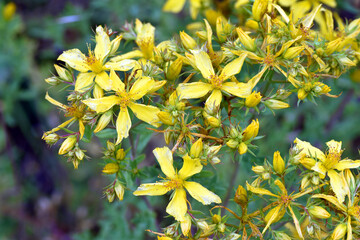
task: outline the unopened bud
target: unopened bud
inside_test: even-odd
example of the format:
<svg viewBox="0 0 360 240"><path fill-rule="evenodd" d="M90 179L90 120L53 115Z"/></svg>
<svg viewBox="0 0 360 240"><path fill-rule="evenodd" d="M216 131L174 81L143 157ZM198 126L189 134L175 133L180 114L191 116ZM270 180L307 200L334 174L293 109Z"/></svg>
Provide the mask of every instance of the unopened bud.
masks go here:
<svg viewBox="0 0 360 240"><path fill-rule="evenodd" d="M123 185L118 181L117 180L114 188L116 195L121 202L123 200L124 192L125 189Z"/></svg>
<svg viewBox="0 0 360 240"><path fill-rule="evenodd" d="M226 227L224 223L219 223L221 224L218 224L217 228L218 232L223 233L225 232Z"/></svg>
<svg viewBox="0 0 360 240"><path fill-rule="evenodd" d="M217 36L220 42L224 42L226 41L229 34L231 34L232 27L231 24L228 23L227 19L223 16L218 16L216 20L216 28Z"/></svg>
<svg viewBox="0 0 360 240"><path fill-rule="evenodd" d="M53 133L46 135L45 133L43 137L43 138L46 142L46 143L50 145L54 144L60 139L59 135L55 133Z"/></svg>
<svg viewBox="0 0 360 240"><path fill-rule="evenodd" d="M97 84L96 83L93 90L93 94L94 98L102 98L104 96L104 92L102 88Z"/></svg>
<svg viewBox="0 0 360 240"><path fill-rule="evenodd" d="M46 80L44 81L50 85L54 86L58 85L62 82L58 77L54 76L52 77L44 79Z"/></svg>
<svg viewBox="0 0 360 240"><path fill-rule="evenodd" d="M240 184L237 189L235 194L234 201L241 206L244 207L247 205L248 201L247 194L247 192Z"/></svg>
<svg viewBox="0 0 360 240"><path fill-rule="evenodd" d="M176 121L172 115L168 112L162 111L160 111L157 115L161 121L162 122L167 125L170 125L171 126L175 124L176 122Z"/></svg>
<svg viewBox="0 0 360 240"><path fill-rule="evenodd" d="M286 59L292 59L299 56L302 51L303 51L305 47L301 46L297 46L299 47L291 47L286 50L283 56L285 60Z"/></svg>
<svg viewBox="0 0 360 240"><path fill-rule="evenodd" d="M14 2L10 2L6 4L3 9L3 16L6 21L10 20L14 15L16 11L16 4Z"/></svg>
<svg viewBox="0 0 360 240"><path fill-rule="evenodd" d="M83 160L83 159L85 155L83 151L84 150L82 150L79 148L77 148L75 152L75 155L78 160Z"/></svg>
<svg viewBox="0 0 360 240"><path fill-rule="evenodd" d="M257 118L256 120L252 120L251 124L244 130L243 135L243 141L246 141L252 139L258 135L259 127L259 122Z"/></svg>
<svg viewBox="0 0 360 240"><path fill-rule="evenodd" d="M115 150L115 144L113 142L107 141L107 150L111 152L114 152Z"/></svg>
<svg viewBox="0 0 360 240"><path fill-rule="evenodd" d="M307 97L308 93L304 90L306 89L300 88L297 93L298 98L299 100L303 100Z"/></svg>
<svg viewBox="0 0 360 240"><path fill-rule="evenodd" d="M273 159L273 166L276 173L281 174L284 172L285 168L285 163L282 157L281 156L279 151L275 151L277 152L274 152Z"/></svg>
<svg viewBox="0 0 360 240"><path fill-rule="evenodd" d="M239 144L236 140L230 139L230 140L226 142L226 145L231 148L236 148L238 145Z"/></svg>
<svg viewBox="0 0 360 240"><path fill-rule="evenodd" d="M110 163L106 164L102 171L103 173L108 174L113 174L118 172L119 170L119 165L116 163Z"/></svg>
<svg viewBox="0 0 360 240"><path fill-rule="evenodd" d="M116 152L116 160L120 161L124 160L126 154L125 153L124 149L120 148L122 149L118 149Z"/></svg>
<svg viewBox="0 0 360 240"><path fill-rule="evenodd" d="M196 41L193 38L183 31L181 31L180 34L181 41L184 47L189 50L192 49L194 49L197 45Z"/></svg>
<svg viewBox="0 0 360 240"><path fill-rule="evenodd" d="M75 145L77 141L77 137L74 135L70 135L72 136L67 137L63 143L62 144L59 150L58 154L61 155L62 155L69 152L71 150L72 150Z"/></svg>
<svg viewBox="0 0 360 240"><path fill-rule="evenodd" d="M260 102L262 97L260 93L261 92L257 92L253 91L250 95L246 97L245 102L245 106L249 108L251 108L257 106Z"/></svg>
<svg viewBox="0 0 360 240"><path fill-rule="evenodd" d="M268 1L266 0L255 0L252 7L252 12L253 18L257 21L261 21L262 18L265 13L266 13L268 5Z"/></svg>
<svg viewBox="0 0 360 240"><path fill-rule="evenodd" d="M190 153L191 158L198 158L200 155L203 149L203 145L202 138L200 138L191 146Z"/></svg>
<svg viewBox="0 0 360 240"><path fill-rule="evenodd" d="M241 155L246 153L248 149L247 145L243 142L241 142L238 147L238 151L240 155Z"/></svg>
<svg viewBox="0 0 360 240"><path fill-rule="evenodd" d="M261 174L265 172L266 171L264 167L259 165L257 166L252 166L252 171L253 171L257 174Z"/></svg>
<svg viewBox="0 0 360 240"><path fill-rule="evenodd" d="M265 100L265 105L270 108L275 110L287 108L289 107L289 104L275 99L270 99L266 101Z"/></svg>
<svg viewBox="0 0 360 240"><path fill-rule="evenodd" d="M342 239L345 235L346 233L347 227L345 223L341 223L343 224L339 224L335 229L332 235L331 234L331 239L334 240L338 240Z"/></svg>
<svg viewBox="0 0 360 240"><path fill-rule="evenodd" d="M331 214L323 208L319 206L312 206L308 208L309 214L313 217L321 219L326 219L332 216L331 215Z"/></svg>
<svg viewBox="0 0 360 240"><path fill-rule="evenodd" d="M169 80L174 81L179 75L181 71L183 63L181 59L179 58L178 58L173 62L172 62L167 70L166 77Z"/></svg>
<svg viewBox="0 0 360 240"><path fill-rule="evenodd" d="M103 114L102 115L98 121L98 122L95 129L94 128L94 133L96 133L104 129L110 122L112 118L113 113L112 110L110 110L108 111Z"/></svg>
<svg viewBox="0 0 360 240"><path fill-rule="evenodd" d="M68 82L72 82L72 77L68 70L64 68L59 66L59 65L54 64L55 69L58 75L61 80L64 80Z"/></svg>
<svg viewBox="0 0 360 240"><path fill-rule="evenodd" d="M255 39L253 39L239 27L235 29L237 30L238 35L239 39L242 44L247 50L251 51L255 51L256 47L255 43Z"/></svg>
<svg viewBox="0 0 360 240"><path fill-rule="evenodd" d="M221 222L221 216L217 214L214 214L212 217L213 224L214 222L216 224Z"/></svg>
<svg viewBox="0 0 360 240"><path fill-rule="evenodd" d="M299 162L306 168L310 170L313 168L311 167L314 167L316 163L316 162L317 161L312 158L305 157L299 160Z"/></svg>
<svg viewBox="0 0 360 240"><path fill-rule="evenodd" d="M320 182L320 177L318 175L314 175L311 180L312 184L314 185L318 185Z"/></svg>
<svg viewBox="0 0 360 240"><path fill-rule="evenodd" d="M111 50L109 54L110 55L114 55L118 49L119 48L122 37L122 35L118 35L116 38L111 41Z"/></svg>
<svg viewBox="0 0 360 240"><path fill-rule="evenodd" d="M301 190L303 190L309 186L310 182L310 180L308 176L304 176L301 181Z"/></svg>

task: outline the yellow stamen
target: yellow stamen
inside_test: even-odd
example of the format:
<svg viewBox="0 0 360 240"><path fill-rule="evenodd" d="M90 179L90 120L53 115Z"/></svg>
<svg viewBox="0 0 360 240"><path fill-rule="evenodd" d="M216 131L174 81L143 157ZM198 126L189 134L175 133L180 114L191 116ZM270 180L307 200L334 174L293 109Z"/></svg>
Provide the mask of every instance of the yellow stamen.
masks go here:
<svg viewBox="0 0 360 240"><path fill-rule="evenodd" d="M215 88L220 89L221 89L223 81L224 81L224 78L216 75L211 75L209 81L210 79L210 82Z"/></svg>
<svg viewBox="0 0 360 240"><path fill-rule="evenodd" d="M97 58L96 57L93 51L92 52L89 45L88 47L88 51L89 53L87 58L86 56L86 63L94 73L99 73L103 71L103 66L101 60Z"/></svg>

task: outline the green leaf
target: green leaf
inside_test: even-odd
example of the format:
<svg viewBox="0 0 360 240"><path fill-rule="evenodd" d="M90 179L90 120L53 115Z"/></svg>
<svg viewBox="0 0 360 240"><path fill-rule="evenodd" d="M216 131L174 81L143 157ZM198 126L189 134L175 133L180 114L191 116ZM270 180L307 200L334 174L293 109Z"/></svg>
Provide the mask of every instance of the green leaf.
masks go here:
<svg viewBox="0 0 360 240"><path fill-rule="evenodd" d="M112 138L116 138L117 137L117 133L115 129L105 129L97 133L94 134L99 138L108 139Z"/></svg>

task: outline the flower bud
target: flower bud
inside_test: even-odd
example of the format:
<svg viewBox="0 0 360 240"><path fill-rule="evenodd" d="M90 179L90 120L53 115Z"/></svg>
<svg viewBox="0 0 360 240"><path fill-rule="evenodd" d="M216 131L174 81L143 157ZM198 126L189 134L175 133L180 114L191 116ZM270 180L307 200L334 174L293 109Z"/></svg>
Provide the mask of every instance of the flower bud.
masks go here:
<svg viewBox="0 0 360 240"><path fill-rule="evenodd" d="M12 2L10 2L6 4L3 9L3 16L6 21L10 20L14 15L16 11L16 4Z"/></svg>
<svg viewBox="0 0 360 240"><path fill-rule="evenodd" d="M197 221L197 226L203 231L205 231L209 229L209 226L206 221L202 220L201 221Z"/></svg>
<svg viewBox="0 0 360 240"><path fill-rule="evenodd" d="M262 18L265 13L266 13L268 5L268 0L255 0L253 5L252 8L252 12L253 18L257 21L261 21Z"/></svg>
<svg viewBox="0 0 360 240"><path fill-rule="evenodd" d="M169 145L172 139L172 133L169 131L165 131L164 134L164 139L166 144Z"/></svg>
<svg viewBox="0 0 360 240"><path fill-rule="evenodd" d="M266 171L264 167L259 165L257 166L252 166L252 171L253 171L257 174L261 174L265 172Z"/></svg>
<svg viewBox="0 0 360 240"><path fill-rule="evenodd" d="M264 180L268 180L272 177L271 176L269 172L264 172L266 173L261 174L261 178Z"/></svg>
<svg viewBox="0 0 360 240"><path fill-rule="evenodd" d="M188 236L189 233L191 229L191 216L188 214L185 215L185 220L181 222L181 229L184 236Z"/></svg>
<svg viewBox="0 0 360 240"><path fill-rule="evenodd" d="M315 167L316 162L317 161L312 158L305 157L299 160L299 162L306 168L310 170L311 170L314 165Z"/></svg>
<svg viewBox="0 0 360 240"><path fill-rule="evenodd" d="M301 190L303 190L309 186L310 182L309 176L304 176L301 181Z"/></svg>
<svg viewBox="0 0 360 240"><path fill-rule="evenodd" d="M102 98L104 96L104 92L102 88L97 84L96 83L93 90L93 94L94 98Z"/></svg>
<svg viewBox="0 0 360 240"><path fill-rule="evenodd" d="M116 181L114 188L116 195L121 202L123 200L124 192L125 189L123 185L118 181Z"/></svg>
<svg viewBox="0 0 360 240"><path fill-rule="evenodd" d="M250 95L246 97L245 102L245 106L249 108L251 108L257 106L260 102L262 97L260 93L261 92L257 92L253 91Z"/></svg>
<svg viewBox="0 0 360 240"><path fill-rule="evenodd" d="M318 185L320 183L320 179L318 175L314 175L311 179L312 184L314 185Z"/></svg>
<svg viewBox="0 0 360 240"><path fill-rule="evenodd" d="M122 39L122 35L118 35L116 38L111 41L111 50L109 54L110 55L114 55L118 49L120 45L120 43Z"/></svg>
<svg viewBox="0 0 360 240"><path fill-rule="evenodd" d="M240 41L245 48L250 51L255 51L256 47L255 43L255 39L250 38L248 34L243 31L239 26L238 28L236 28L237 33Z"/></svg>
<svg viewBox="0 0 360 240"><path fill-rule="evenodd" d="M285 163L282 157L281 156L279 151L275 151L277 152L274 152L273 159L273 166L276 173L281 174L284 172L285 168Z"/></svg>
<svg viewBox="0 0 360 240"><path fill-rule="evenodd" d="M98 121L98 122L95 129L94 128L94 133L96 133L104 129L110 122L112 118L113 113L112 110L110 110L108 111L103 114L102 115Z"/></svg>
<svg viewBox="0 0 360 240"><path fill-rule="evenodd" d="M300 88L297 93L297 95L299 100L303 100L307 97L308 93L306 92L304 88Z"/></svg>
<svg viewBox="0 0 360 240"><path fill-rule="evenodd" d="M344 172L344 177L346 181L348 186L349 186L350 190L351 191L355 190L356 186L355 179L350 169L345 169Z"/></svg>
<svg viewBox="0 0 360 240"><path fill-rule="evenodd" d="M56 86L60 84L62 82L58 77L54 76L52 77L47 78L46 77L45 82L52 86Z"/></svg>
<svg viewBox="0 0 360 240"><path fill-rule="evenodd" d="M74 158L72 161L73 165L75 170L78 169L78 166L80 162L77 158Z"/></svg>
<svg viewBox="0 0 360 240"><path fill-rule="evenodd" d="M217 230L218 232L223 233L225 232L226 228L225 224L224 223L220 223L219 225L218 223Z"/></svg>
<svg viewBox="0 0 360 240"><path fill-rule="evenodd" d="M291 47L286 50L283 56L283 58L289 60L299 56L302 51L303 51L305 47L301 46L297 46L299 47Z"/></svg>
<svg viewBox="0 0 360 240"><path fill-rule="evenodd" d="M248 19L245 24L245 26L251 29L257 30L259 27L259 26L258 22L255 21L251 19Z"/></svg>
<svg viewBox="0 0 360 240"><path fill-rule="evenodd" d="M172 81L176 80L180 73L182 68L183 63L181 59L179 58L176 59L176 60L171 63L167 70L166 77L167 79Z"/></svg>
<svg viewBox="0 0 360 240"><path fill-rule="evenodd" d="M338 240L342 239L345 235L346 233L347 227L345 223L341 224L339 224L335 229L332 235L331 234L331 239L334 240Z"/></svg>
<svg viewBox="0 0 360 240"><path fill-rule="evenodd" d="M289 106L289 104L275 99L270 99L266 101L265 100L265 105L270 108L275 110L280 109L288 108Z"/></svg>
<svg viewBox="0 0 360 240"><path fill-rule="evenodd" d="M113 142L107 141L107 150L111 152L114 152L115 150L115 144Z"/></svg>
<svg viewBox="0 0 360 240"><path fill-rule="evenodd" d="M181 41L184 47L189 50L192 49L194 49L197 45L196 41L193 38L183 31L181 31L180 34Z"/></svg>
<svg viewBox="0 0 360 240"><path fill-rule="evenodd" d="M46 141L46 143L50 145L54 144L60 139L59 135L55 133L50 133L52 134L44 134L42 138L42 139Z"/></svg>
<svg viewBox="0 0 360 240"><path fill-rule="evenodd" d="M259 127L259 122L257 118L256 120L252 120L251 124L247 126L243 133L243 141L246 141L254 138L258 135Z"/></svg>
<svg viewBox="0 0 360 240"><path fill-rule="evenodd" d="M212 219L213 223L217 224L221 222L221 216L217 214L214 214L212 217Z"/></svg>
<svg viewBox="0 0 360 240"><path fill-rule="evenodd" d="M339 60L341 64L349 67L354 66L356 66L356 64L347 57L345 56L339 59Z"/></svg>
<svg viewBox="0 0 360 240"><path fill-rule="evenodd" d="M229 24L226 18L222 16L218 16L216 20L216 28L217 36L220 42L224 42L228 39L227 38L231 33L232 28L231 24Z"/></svg>
<svg viewBox="0 0 360 240"><path fill-rule="evenodd" d="M122 149L118 149L116 152L116 160L120 161L124 160L124 159L126 155L125 151L123 150L125 149L120 148Z"/></svg>
<svg viewBox="0 0 360 240"><path fill-rule="evenodd" d="M275 239L287 240L291 240L291 239L286 233L282 232L275 232L274 230L275 235Z"/></svg>
<svg viewBox="0 0 360 240"><path fill-rule="evenodd" d="M206 124L207 124L214 128L220 127L221 123L221 120L206 113L206 111L204 111L204 112L203 116L204 114Z"/></svg>
<svg viewBox="0 0 360 240"><path fill-rule="evenodd" d="M248 201L247 194L247 192L240 184L237 189L235 194L234 201L241 206L244 207L247 205Z"/></svg>
<svg viewBox="0 0 360 240"><path fill-rule="evenodd" d="M238 151L240 155L241 155L246 153L248 149L247 145L243 142L241 142L238 147Z"/></svg>
<svg viewBox="0 0 360 240"><path fill-rule="evenodd" d="M235 127L231 127L230 132L230 137L235 138L237 138L239 134L239 133Z"/></svg>
<svg viewBox="0 0 360 240"><path fill-rule="evenodd" d="M269 221L279 208L280 208L280 209L276 215L273 221L271 222L274 223L275 223L279 221L284 215L286 211L284 207L282 206L277 206L279 207L272 208L266 215L264 219L267 224Z"/></svg>
<svg viewBox="0 0 360 240"><path fill-rule="evenodd" d="M233 149L237 147L239 143L238 142L238 141L231 139L230 140L226 142L226 144L229 148L233 148Z"/></svg>
<svg viewBox="0 0 360 240"><path fill-rule="evenodd" d="M119 165L116 163L110 163L106 164L102 171L103 173L108 174L113 174L118 172L119 170Z"/></svg>
<svg viewBox="0 0 360 240"><path fill-rule="evenodd" d="M213 165L218 164L222 161L217 157L211 157L213 158L209 159L209 162Z"/></svg>
<svg viewBox="0 0 360 240"><path fill-rule="evenodd" d="M161 121L162 122L167 125L173 126L176 122L176 121L172 115L168 112L162 111L160 111L157 115Z"/></svg>
<svg viewBox="0 0 360 240"><path fill-rule="evenodd" d="M58 154L61 155L62 155L69 152L71 150L72 150L75 145L77 141L77 137L74 135L70 135L72 136L67 137L63 143L62 144L59 150Z"/></svg>
<svg viewBox="0 0 360 240"><path fill-rule="evenodd" d="M198 158L200 155L203 149L203 145L202 138L200 138L191 146L190 153L191 158Z"/></svg>
<svg viewBox="0 0 360 240"><path fill-rule="evenodd" d="M83 159L85 155L83 151L84 150L82 150L79 148L77 148L75 152L75 155L78 160L82 160Z"/></svg>
<svg viewBox="0 0 360 240"><path fill-rule="evenodd" d="M315 218L323 219L327 219L327 218L331 217L331 214L323 208L319 206L312 206L308 208L308 211L311 216Z"/></svg>
<svg viewBox="0 0 360 240"><path fill-rule="evenodd" d="M240 239L241 235L236 233L230 233L225 240L236 240Z"/></svg>
<svg viewBox="0 0 360 240"><path fill-rule="evenodd" d="M73 81L72 78L71 73L70 75L69 71L64 68L59 66L59 65L54 64L55 69L60 79L64 80L68 82L72 82Z"/></svg>
<svg viewBox="0 0 360 240"><path fill-rule="evenodd" d="M106 191L105 194L107 198L110 203L114 201L115 197L115 195L114 191Z"/></svg>

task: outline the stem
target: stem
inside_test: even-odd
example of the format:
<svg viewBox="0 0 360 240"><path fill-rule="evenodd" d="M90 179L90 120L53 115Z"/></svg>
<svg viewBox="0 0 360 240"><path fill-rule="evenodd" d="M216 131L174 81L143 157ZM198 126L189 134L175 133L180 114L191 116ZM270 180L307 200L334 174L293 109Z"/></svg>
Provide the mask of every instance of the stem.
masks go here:
<svg viewBox="0 0 360 240"><path fill-rule="evenodd" d="M239 160L237 161L235 161L235 165L231 176L230 183L229 187L228 187L224 202L224 206L227 207L228 204L234 187L237 174L237 173L239 169L240 163L239 165ZM235 151L234 158L235 159L236 152Z"/></svg>

